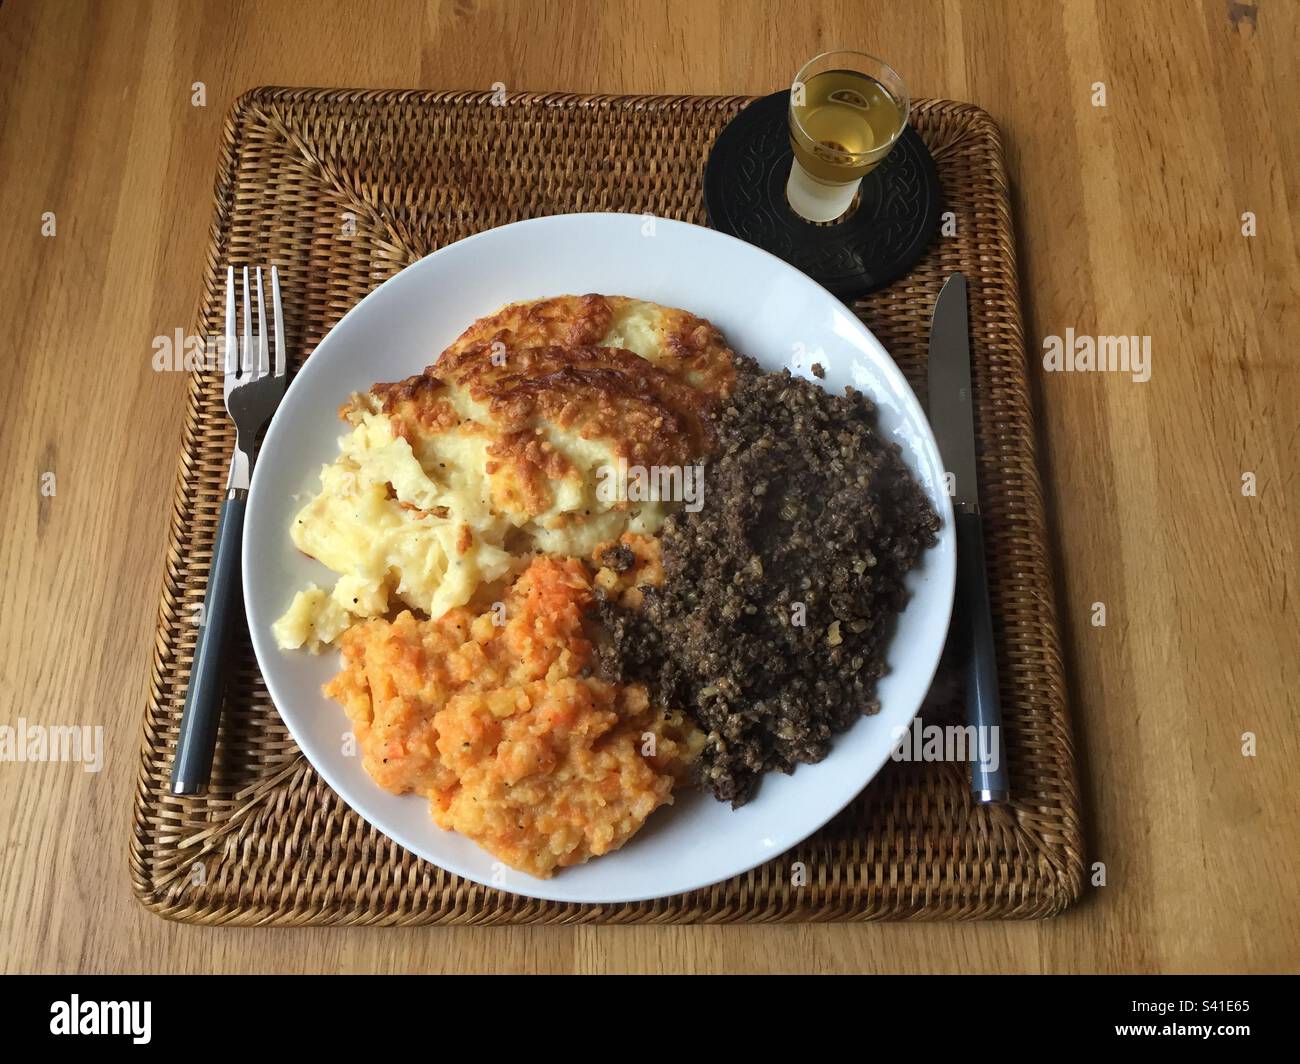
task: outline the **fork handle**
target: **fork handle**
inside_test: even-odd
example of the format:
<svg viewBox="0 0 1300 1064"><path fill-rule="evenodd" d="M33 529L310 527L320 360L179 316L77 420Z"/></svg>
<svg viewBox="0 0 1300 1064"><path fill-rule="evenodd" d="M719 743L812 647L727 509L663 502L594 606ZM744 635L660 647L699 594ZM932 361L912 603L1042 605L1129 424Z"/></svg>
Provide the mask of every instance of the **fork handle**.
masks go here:
<svg viewBox="0 0 1300 1064"><path fill-rule="evenodd" d="M230 488L221 509L214 545L213 556L173 766L170 790L174 795L200 795L206 791L210 778L224 693L225 674L222 668L230 633L235 624L239 605L240 557L247 491L241 488Z"/></svg>

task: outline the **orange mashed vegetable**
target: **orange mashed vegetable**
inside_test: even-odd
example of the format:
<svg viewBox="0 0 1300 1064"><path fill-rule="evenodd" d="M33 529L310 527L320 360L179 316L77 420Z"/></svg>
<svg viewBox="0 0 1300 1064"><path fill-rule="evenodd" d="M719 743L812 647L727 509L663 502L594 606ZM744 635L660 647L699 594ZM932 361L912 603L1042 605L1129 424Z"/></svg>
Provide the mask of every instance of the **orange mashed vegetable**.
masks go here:
<svg viewBox="0 0 1300 1064"><path fill-rule="evenodd" d="M589 674L593 650L583 631L583 614L593 599L592 581L580 560L537 557L494 608L477 616L468 608L456 608L434 621L420 621L407 610L391 622L377 618L354 626L340 639L344 668L323 690L343 705L354 726L366 770L381 787L396 794L414 792L428 798L435 823L468 836L509 866L542 877L621 847L659 806L671 803L673 786L683 778L701 745L701 734L683 715L652 708L644 686L606 683ZM631 573L598 572L599 586L635 595L634 585L658 577L657 557L648 558L644 539L628 536L638 561Z"/></svg>

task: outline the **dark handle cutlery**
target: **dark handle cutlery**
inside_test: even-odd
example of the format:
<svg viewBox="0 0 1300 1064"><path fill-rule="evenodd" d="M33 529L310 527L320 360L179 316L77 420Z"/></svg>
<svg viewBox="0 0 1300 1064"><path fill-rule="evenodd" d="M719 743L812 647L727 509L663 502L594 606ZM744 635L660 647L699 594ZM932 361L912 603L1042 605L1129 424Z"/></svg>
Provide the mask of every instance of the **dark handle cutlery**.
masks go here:
<svg viewBox="0 0 1300 1064"><path fill-rule="evenodd" d="M932 320L928 370L929 416L947 471L954 481L952 489L957 557L957 574L952 632L966 676L966 712L968 724L974 726L976 743L972 765L972 790L979 803L1007 801L1009 794L993 627L984 550L983 526L978 497L967 283L961 272L948 277L937 299Z"/></svg>
<svg viewBox="0 0 1300 1064"><path fill-rule="evenodd" d="M231 632L240 622L240 561L244 516L257 435L269 421L285 391L286 369L282 312L277 268L270 269L275 350L272 368L261 267L256 270L258 332L253 336L248 268L244 266L242 290L243 326L242 344L236 334L234 267L228 267L225 316L224 403L237 431L226 496L221 509L193 661L172 770L171 793L184 796L204 794L210 779L225 687L224 659Z"/></svg>

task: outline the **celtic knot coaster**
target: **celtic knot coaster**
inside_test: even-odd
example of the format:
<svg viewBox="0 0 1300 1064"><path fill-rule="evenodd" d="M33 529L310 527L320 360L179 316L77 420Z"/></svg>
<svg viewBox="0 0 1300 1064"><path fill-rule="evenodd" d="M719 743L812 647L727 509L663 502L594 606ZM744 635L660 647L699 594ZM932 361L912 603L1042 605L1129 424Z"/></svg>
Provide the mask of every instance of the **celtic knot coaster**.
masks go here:
<svg viewBox="0 0 1300 1064"><path fill-rule="evenodd" d="M842 221L828 224L811 223L794 212L786 200L785 189L793 158L787 126L788 89L757 99L720 132L709 157L704 182L705 202L711 226L779 256L842 298L853 299L889 284L905 274L919 260L939 226L942 192L935 164L924 142L910 123L886 159L863 179L855 206Z"/></svg>

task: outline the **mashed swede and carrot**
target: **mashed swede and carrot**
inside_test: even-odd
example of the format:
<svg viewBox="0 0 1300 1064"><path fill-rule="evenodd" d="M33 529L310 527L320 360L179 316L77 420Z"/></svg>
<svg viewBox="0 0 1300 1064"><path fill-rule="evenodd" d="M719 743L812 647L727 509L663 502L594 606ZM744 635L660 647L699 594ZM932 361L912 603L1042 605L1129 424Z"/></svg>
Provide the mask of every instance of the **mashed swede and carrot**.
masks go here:
<svg viewBox="0 0 1300 1064"><path fill-rule="evenodd" d="M536 557L495 607L479 614L463 606L427 622L404 611L391 622L375 619L353 626L341 638L344 670L325 687L326 694L342 703L353 724L367 772L387 791L425 796L438 826L465 834L510 866L542 877L621 847L659 806L671 803L674 785L686 775L704 740L686 717L651 706L644 686L607 683L592 675L593 648L584 631L584 616L593 602L593 579L578 559ZM599 568L594 579L602 588L636 596L635 586L658 577L654 542L627 535L618 548L627 565Z"/></svg>

